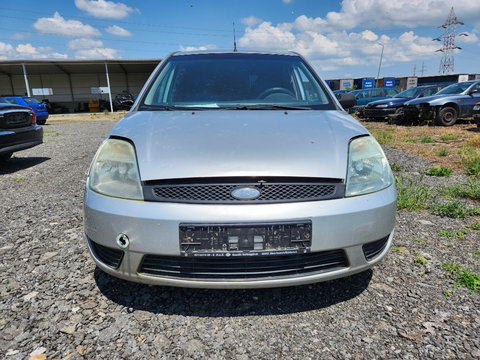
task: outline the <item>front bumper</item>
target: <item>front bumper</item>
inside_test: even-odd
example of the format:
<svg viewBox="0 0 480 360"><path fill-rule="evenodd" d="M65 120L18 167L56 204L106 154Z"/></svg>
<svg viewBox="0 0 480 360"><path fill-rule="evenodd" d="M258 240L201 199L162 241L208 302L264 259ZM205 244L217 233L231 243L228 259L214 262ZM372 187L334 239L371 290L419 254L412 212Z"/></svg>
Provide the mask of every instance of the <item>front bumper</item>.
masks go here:
<svg viewBox="0 0 480 360"><path fill-rule="evenodd" d="M371 108L365 107L363 111L364 113L364 117L367 118L381 118L383 119L388 118L389 115L394 114L397 109L392 107L388 108Z"/></svg>
<svg viewBox="0 0 480 360"><path fill-rule="evenodd" d="M391 247L395 222L396 194L394 184L388 188L372 194L349 198L311 202L253 205L220 205L186 204L133 201L107 197L86 189L84 207L84 224L89 250L97 266L109 274L130 281L151 284L187 287L216 288L246 288L273 287L298 285L333 279L350 275L366 270L382 259ZM311 256L329 256L333 253L344 253L345 262L342 266L328 267L310 271L303 267L301 272L284 275L258 275L254 278L247 278L242 275L236 276L194 277L148 273L141 270L145 260L153 258L158 262L175 260L175 264L180 263L182 258L179 240L179 227L181 223L216 224L250 224L296 221L302 219L312 221ZM106 258L98 255L98 247L116 253L121 252L118 265L107 265ZM366 255L364 244L371 244L380 239L384 239L380 248L376 250L373 257ZM126 234L129 239L128 249L120 249L115 242L118 234ZM302 262L302 255L298 255L296 259ZM255 263L254 258L249 260L250 264Z"/></svg>
<svg viewBox="0 0 480 360"><path fill-rule="evenodd" d="M9 153L27 149L40 144L43 142L43 127L36 125L23 128L3 130L0 130L0 154Z"/></svg>

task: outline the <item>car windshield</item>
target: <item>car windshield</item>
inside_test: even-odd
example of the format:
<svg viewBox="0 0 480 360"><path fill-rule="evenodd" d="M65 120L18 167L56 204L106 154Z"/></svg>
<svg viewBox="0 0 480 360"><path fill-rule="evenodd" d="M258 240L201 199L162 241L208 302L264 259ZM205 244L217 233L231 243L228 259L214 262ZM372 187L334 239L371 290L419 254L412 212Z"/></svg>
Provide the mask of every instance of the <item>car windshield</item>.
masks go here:
<svg viewBox="0 0 480 360"><path fill-rule="evenodd" d="M40 103L37 99L30 97L23 97L24 101L28 104L38 104Z"/></svg>
<svg viewBox="0 0 480 360"><path fill-rule="evenodd" d="M453 84L443 89L436 93L436 95L445 94L459 94L463 92L469 88L472 84L473 83L467 83L463 82L465 83L459 83Z"/></svg>
<svg viewBox="0 0 480 360"><path fill-rule="evenodd" d="M392 97L397 98L412 98L416 96L419 91L419 89L417 88L410 88L412 89L408 89Z"/></svg>
<svg viewBox="0 0 480 360"><path fill-rule="evenodd" d="M163 64L158 74L149 87L140 103L139 110L169 110L183 108L194 109L237 109L241 110L258 109L336 109L335 105L322 84L317 79L313 73L298 56L257 54L231 53L233 54L196 54L172 56Z"/></svg>

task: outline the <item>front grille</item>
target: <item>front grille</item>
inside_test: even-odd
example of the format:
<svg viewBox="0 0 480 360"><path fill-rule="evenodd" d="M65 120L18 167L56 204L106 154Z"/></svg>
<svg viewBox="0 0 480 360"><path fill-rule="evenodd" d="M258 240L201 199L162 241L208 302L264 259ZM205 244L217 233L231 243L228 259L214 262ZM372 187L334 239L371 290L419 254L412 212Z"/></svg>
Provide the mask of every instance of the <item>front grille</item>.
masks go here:
<svg viewBox="0 0 480 360"><path fill-rule="evenodd" d="M11 111L4 113L0 120L0 128L7 129L11 129L29 126L31 125L31 117L29 111Z"/></svg>
<svg viewBox="0 0 480 360"><path fill-rule="evenodd" d="M348 262L343 250L327 251L294 255L223 258L200 258L145 255L138 272L146 274L172 278L189 279L220 279L238 280L266 278L274 278L304 274L312 274L347 267Z"/></svg>
<svg viewBox="0 0 480 360"><path fill-rule="evenodd" d="M366 259L369 261L376 257L378 255L384 250L386 245L388 241L389 236L388 236L376 241L368 243L362 246L363 251Z"/></svg>
<svg viewBox="0 0 480 360"><path fill-rule="evenodd" d="M88 238L88 241L93 252L96 258L105 264L115 269L119 267L123 257L124 253L123 251L104 246L97 243Z"/></svg>
<svg viewBox="0 0 480 360"><path fill-rule="evenodd" d="M251 182L251 179L247 182L238 181L238 179L230 179L229 181L221 182L216 182L206 181L202 183L195 182L187 183L174 183L176 182L158 184L150 183L144 185L144 191L145 199L152 201L175 202L206 203L261 203L284 202L315 201L339 198L344 195L344 184L339 181L293 181L285 182L269 181ZM260 195L254 199L244 200L240 200L232 196L232 190L242 187L253 187L260 191Z"/></svg>

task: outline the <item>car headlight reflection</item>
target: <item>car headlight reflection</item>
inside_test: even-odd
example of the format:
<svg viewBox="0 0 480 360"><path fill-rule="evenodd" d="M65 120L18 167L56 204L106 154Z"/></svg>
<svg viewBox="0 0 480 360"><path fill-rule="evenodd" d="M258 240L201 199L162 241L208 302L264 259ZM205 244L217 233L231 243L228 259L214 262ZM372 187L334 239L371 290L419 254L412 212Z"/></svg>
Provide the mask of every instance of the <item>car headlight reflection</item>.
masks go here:
<svg viewBox="0 0 480 360"><path fill-rule="evenodd" d="M366 136L351 140L349 148L349 157L347 173L346 190L346 196L352 196L361 195L381 190L393 184L393 175L383 151L377 141L372 136Z"/></svg>
<svg viewBox="0 0 480 360"><path fill-rule="evenodd" d="M143 200L143 196L137 162L135 152L133 145L126 141L117 139L107 139L100 147L95 156L90 171L88 185L90 189L101 194L115 197L138 200Z"/></svg>

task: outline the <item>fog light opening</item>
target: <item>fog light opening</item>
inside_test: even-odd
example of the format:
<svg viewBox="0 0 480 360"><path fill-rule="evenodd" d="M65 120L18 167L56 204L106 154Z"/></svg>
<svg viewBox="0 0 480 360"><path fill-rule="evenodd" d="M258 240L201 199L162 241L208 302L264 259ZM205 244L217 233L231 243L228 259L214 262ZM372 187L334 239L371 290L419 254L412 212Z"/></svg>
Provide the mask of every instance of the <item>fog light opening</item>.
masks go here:
<svg viewBox="0 0 480 360"><path fill-rule="evenodd" d="M122 249L124 249L128 248L129 244L129 239L127 235L123 234L119 234L116 238L116 242L118 246Z"/></svg>

